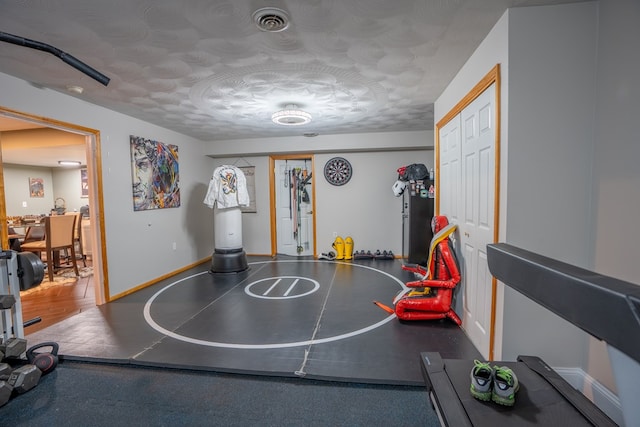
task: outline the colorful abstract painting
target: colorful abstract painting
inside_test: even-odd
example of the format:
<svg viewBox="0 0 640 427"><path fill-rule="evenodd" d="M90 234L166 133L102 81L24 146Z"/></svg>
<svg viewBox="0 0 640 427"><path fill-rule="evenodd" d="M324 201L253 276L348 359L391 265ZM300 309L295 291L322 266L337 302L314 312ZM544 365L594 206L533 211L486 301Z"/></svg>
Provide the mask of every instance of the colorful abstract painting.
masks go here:
<svg viewBox="0 0 640 427"><path fill-rule="evenodd" d="M161 142L134 136L130 136L132 174L133 206L135 211L180 207L178 148L176 145L165 144Z"/></svg>

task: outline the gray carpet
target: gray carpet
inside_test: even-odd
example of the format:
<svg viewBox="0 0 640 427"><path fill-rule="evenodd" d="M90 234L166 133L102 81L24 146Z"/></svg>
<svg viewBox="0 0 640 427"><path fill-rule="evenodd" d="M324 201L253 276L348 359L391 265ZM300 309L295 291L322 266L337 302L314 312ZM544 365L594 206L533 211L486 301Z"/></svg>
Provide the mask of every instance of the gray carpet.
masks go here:
<svg viewBox="0 0 640 427"><path fill-rule="evenodd" d="M428 401L425 387L368 385L258 376L218 374L209 372L81 363L64 361L51 374L44 376L35 388L10 400L0 411L0 426L68 426L253 426L439 426L436 415Z"/></svg>

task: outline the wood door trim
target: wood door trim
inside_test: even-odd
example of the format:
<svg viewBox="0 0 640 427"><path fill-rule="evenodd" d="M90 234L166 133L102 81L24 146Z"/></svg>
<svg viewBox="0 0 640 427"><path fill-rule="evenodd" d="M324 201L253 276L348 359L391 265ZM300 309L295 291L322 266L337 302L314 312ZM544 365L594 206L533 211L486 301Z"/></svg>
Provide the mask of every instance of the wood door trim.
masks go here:
<svg viewBox="0 0 640 427"><path fill-rule="evenodd" d="M108 266L107 258L105 225L102 216L104 209L100 131L95 129L85 127L45 117L22 112L0 106L0 114L23 121L39 123L47 127L59 129L64 131L83 134L86 138L85 146L92 155L87 155L87 169L89 176L89 184L93 185L96 209L90 209L90 216L93 228L94 223L98 226L99 246L100 253L96 258L100 260L99 270L96 275L100 279L95 282L101 284L100 289L95 289L96 304L100 305L110 301L109 293ZM5 192L2 160L0 155L0 200L5 200ZM0 209L0 224L6 224L6 209L3 203ZM5 241L7 231L6 227L0 227L0 235ZM98 267L94 262L94 272Z"/></svg>
<svg viewBox="0 0 640 427"><path fill-rule="evenodd" d="M270 203L270 224L271 246L271 257L277 255L277 226L275 177L276 173L275 168L275 160L311 160L311 172L315 174L314 158L314 154L306 154L293 154L269 155L269 181ZM317 257L316 220L316 192L315 183L316 181L313 176L311 180L312 198L312 218L313 252L314 259Z"/></svg>

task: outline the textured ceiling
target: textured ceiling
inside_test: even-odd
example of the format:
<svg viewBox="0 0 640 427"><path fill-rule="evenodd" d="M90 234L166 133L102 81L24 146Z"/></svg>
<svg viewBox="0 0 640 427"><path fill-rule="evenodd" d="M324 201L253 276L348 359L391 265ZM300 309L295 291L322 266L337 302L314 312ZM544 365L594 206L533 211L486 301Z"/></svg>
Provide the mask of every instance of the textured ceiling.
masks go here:
<svg viewBox="0 0 640 427"><path fill-rule="evenodd" d="M569 2L557 0L234 0L0 0L0 32L47 44L73 56L111 79L106 87L47 52L0 41L0 70L38 85L67 93L67 86L82 85L84 92L72 96L206 141L298 135L306 133L332 134L363 132L422 130L433 129L433 102L508 7ZM251 14L264 6L283 9L291 20L288 28L279 32L265 32L257 28ZM271 113L292 103L314 116L311 123L301 126L280 126L271 122Z"/></svg>

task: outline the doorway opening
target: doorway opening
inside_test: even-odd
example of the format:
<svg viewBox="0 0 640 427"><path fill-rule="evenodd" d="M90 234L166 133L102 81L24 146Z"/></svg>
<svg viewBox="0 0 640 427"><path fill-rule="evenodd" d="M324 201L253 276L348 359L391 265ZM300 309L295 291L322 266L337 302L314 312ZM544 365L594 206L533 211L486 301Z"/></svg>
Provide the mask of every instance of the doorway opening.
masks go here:
<svg viewBox="0 0 640 427"><path fill-rule="evenodd" d="M270 200L271 222L271 255L308 256L316 256L316 231L314 161L313 155L307 154L299 154L295 155L284 155L270 156Z"/></svg>
<svg viewBox="0 0 640 427"><path fill-rule="evenodd" d="M108 288L108 275L106 267L105 231L103 222L101 218L103 210L102 183L100 140L100 131L68 123L62 122L0 107L0 119L7 119L18 123L22 123L27 127L39 126L83 136L86 162L86 183L83 175L82 185L87 187L89 211L89 227L83 228L83 232L88 233L92 265L93 283L95 299L95 305L101 305L107 302ZM0 218L2 241L7 240L7 228L3 225L7 223L6 199L3 162L0 157L0 198L3 202L0 208ZM34 148L33 157L37 157L39 153L38 149ZM0 151L2 148L2 142L0 137Z"/></svg>

